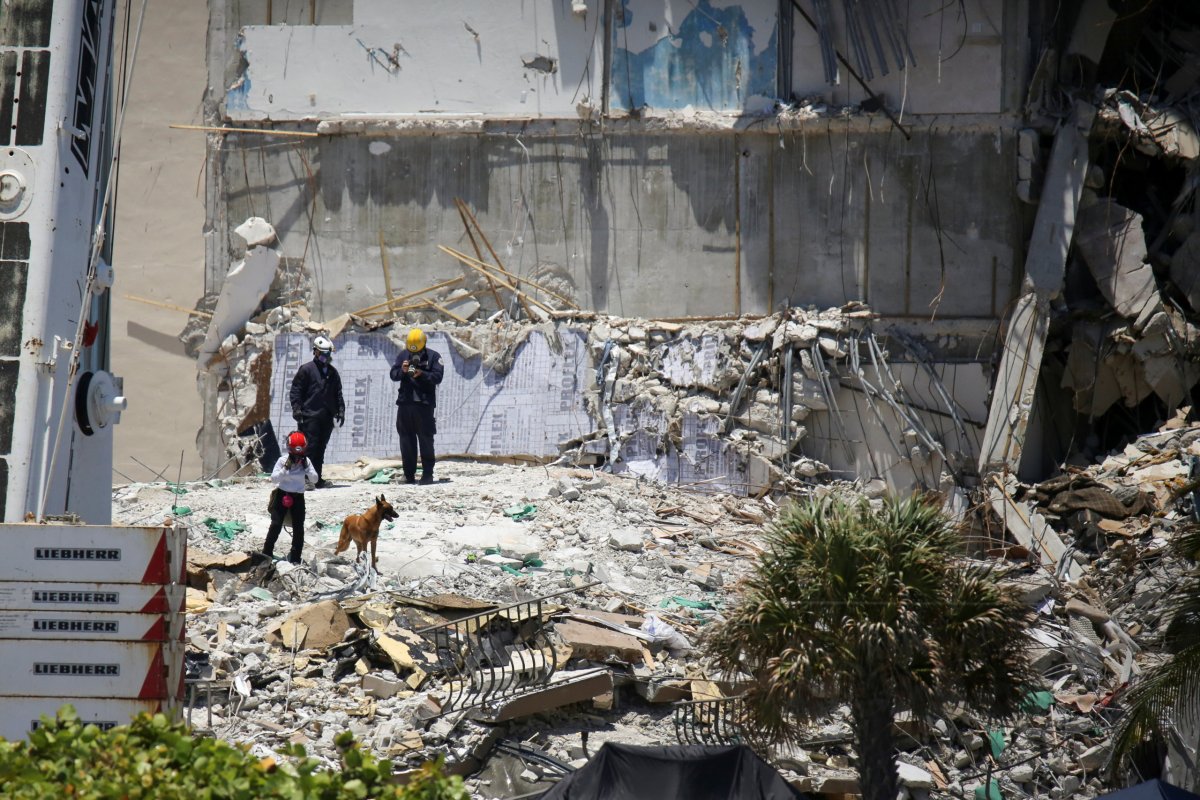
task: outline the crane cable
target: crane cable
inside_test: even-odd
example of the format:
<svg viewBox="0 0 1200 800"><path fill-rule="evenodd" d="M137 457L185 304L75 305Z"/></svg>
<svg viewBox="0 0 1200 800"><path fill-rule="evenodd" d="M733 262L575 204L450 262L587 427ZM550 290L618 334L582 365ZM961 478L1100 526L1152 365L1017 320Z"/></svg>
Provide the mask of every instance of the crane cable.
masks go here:
<svg viewBox="0 0 1200 800"><path fill-rule="evenodd" d="M131 56L127 64L122 64L121 98L116 128L111 143L110 167L105 182L104 190L91 239L90 253L75 336L70 351L67 379L59 414L58 426L49 460L45 468L38 511L38 521L44 521L46 506L68 416L68 410L73 406L68 402L77 375L84 331L92 298L92 288L96 281L98 261L105 237L105 221L108 216L118 164L123 128L128 105L129 92L137 57L148 0L142 0ZM109 42L109 60L111 64L114 42ZM126 15L128 19L130 5L126 5Z"/></svg>

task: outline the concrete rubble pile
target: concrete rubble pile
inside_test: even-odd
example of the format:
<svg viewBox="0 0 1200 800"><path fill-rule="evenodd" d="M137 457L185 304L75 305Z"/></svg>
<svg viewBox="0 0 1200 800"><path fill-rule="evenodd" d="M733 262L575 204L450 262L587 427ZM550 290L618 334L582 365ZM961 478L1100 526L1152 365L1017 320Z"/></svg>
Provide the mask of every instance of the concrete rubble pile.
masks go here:
<svg viewBox="0 0 1200 800"><path fill-rule="evenodd" d="M1149 90L1139 95L1123 89L1096 86L1097 111L1091 133L1093 156L1075 223L1073 256L1068 266L1063 306L1056 324L1062 387L1073 391L1074 409L1094 420L1119 402L1132 409L1153 395L1168 409L1177 408L1200 378L1196 357L1200 344L1200 330L1193 324L1200 309L1200 224L1194 200L1200 141L1200 94L1196 94L1195 64L1200 52L1200 30L1182 28L1166 32L1160 47L1180 69L1164 75L1137 59L1130 62Z"/></svg>
<svg viewBox="0 0 1200 800"><path fill-rule="evenodd" d="M569 468L450 462L443 465L449 481L428 488L389 484L386 462L345 470L334 488L309 493L305 565L297 567L256 557L265 530L267 484L261 477L191 485L179 496L160 484L123 486L113 496L119 521L133 522L172 511L192 520L189 560L189 676L195 679L192 724L265 753L291 740L334 762L333 736L346 729L404 768L443 753L453 769L471 774L475 797L512 797L538 788L584 762L605 740L647 744L726 741L742 729L735 682L710 670L696 648L706 623L720 617L733 585L749 571L777 506L772 501L699 494L620 476ZM1004 725L989 724L963 711L897 723L905 797L962 797L992 779L1005 797L1087 798L1102 792L1109 737L1122 700L1117 692L1155 660L1165 600L1186 567L1165 549L1171 534L1194 513L1179 497L1200 447L1200 429L1179 417L1099 464L1035 485L1002 484L1005 498L1062 542L1062 558L1080 569L1070 574L1040 546L1022 547L1014 516L983 515L978 548L1038 612L1031 647L1046 686L1028 698L1026 713ZM805 729L805 746L769 755L798 788L825 797L857 790L849 711L841 706ZM332 554L342 516L358 511L384 492L402 516L381 531L378 574L368 572L364 559ZM817 491L863 492L862 487L841 483Z"/></svg>
<svg viewBox="0 0 1200 800"><path fill-rule="evenodd" d="M480 359L483 366L502 377L508 373L516 352L535 331L553 342L560 331L585 333L594 384L582 388L592 432L562 445L560 463L582 466L611 465L612 472L629 472L671 483L712 483L714 489L749 495L781 482L791 486L827 472L825 464L801 454L805 420L812 411L826 411L854 338L862 334L873 315L862 305L852 304L840 309L790 309L767 317L678 322L601 317L545 322L482 322L470 325L426 325L449 335L452 345L462 359ZM262 453L255 434L269 417L273 354L276 335L294 333L336 335L374 329L398 342L406 330L395 324L384 330L348 316L327 324L311 320L303 307L277 306L245 323L241 336L227 335L211 360L207 375L220 374L218 418L230 461L239 466L256 464ZM785 363L792 371L791 387L784 385Z"/></svg>

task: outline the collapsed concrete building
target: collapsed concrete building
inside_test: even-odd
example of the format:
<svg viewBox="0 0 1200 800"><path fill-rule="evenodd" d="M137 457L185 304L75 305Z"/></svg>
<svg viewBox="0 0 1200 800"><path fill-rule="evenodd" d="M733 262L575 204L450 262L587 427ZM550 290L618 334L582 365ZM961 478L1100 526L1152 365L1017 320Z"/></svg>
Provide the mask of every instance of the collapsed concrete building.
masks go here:
<svg viewBox="0 0 1200 800"><path fill-rule="evenodd" d="M366 0L298 4L210 1L205 308L213 323L194 331L206 420L198 441L207 471L250 460L289 418L282 390L316 330L338 335L356 391L342 458L393 454L385 361L396 345L390 322L426 324L467 392L438 415L451 454L591 463L752 495L783 479L855 477L901 489L970 486L996 468L1033 477L1072 457L1085 460L1169 417L1194 387L1195 212L1197 12L1173 3L910 2L564 2L416 4Z"/></svg>

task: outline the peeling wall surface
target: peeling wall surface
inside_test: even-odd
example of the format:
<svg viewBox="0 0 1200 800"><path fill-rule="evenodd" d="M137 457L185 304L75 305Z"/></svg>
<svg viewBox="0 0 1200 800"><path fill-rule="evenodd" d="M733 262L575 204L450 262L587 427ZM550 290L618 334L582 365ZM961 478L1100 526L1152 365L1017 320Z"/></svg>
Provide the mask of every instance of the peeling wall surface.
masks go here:
<svg viewBox="0 0 1200 800"><path fill-rule="evenodd" d="M642 109L747 112L770 110L776 98L789 103L785 85L797 96L826 95L836 103L857 103L865 95L843 66L828 80L818 34L802 15L783 4L793 33L784 72L780 64L780 3L773 1L620 0L611 4L611 56L605 68L605 3L589 0L577 14L568 0L503 0L487 3L447 0L432 7L417 0L325 0L272 17L261 2L226 3L225 32L232 46L227 54L224 112L230 120L299 120L345 115L461 116L571 118L600 107L604 92L613 111ZM909 114L999 113L1016 100L1020 40L1005 31L1024 22L1025 3L974 0L948 5L937 0L916 0L898 5L896 16L875 10L848 21L842 4L830 3L830 26L846 56L866 55L866 84Z"/></svg>
<svg viewBox="0 0 1200 800"><path fill-rule="evenodd" d="M610 73L613 91L611 108L634 109L650 106L659 109L681 109L689 106L717 110L735 110L766 105L777 95L778 4L773 2L713 3L706 0L696 3L684 0L654 4L623 1L614 13L612 63Z"/></svg>
<svg viewBox="0 0 1200 800"><path fill-rule="evenodd" d="M599 93L599 73L596 68L599 15L572 16L569 2L470 2L466 0L440 0L435 7L420 0L360 0L354 3L352 24L335 25L279 24L245 24L235 44L245 68L227 88L224 107L230 120L299 119L334 115L385 114L543 116L576 116L575 103Z"/></svg>

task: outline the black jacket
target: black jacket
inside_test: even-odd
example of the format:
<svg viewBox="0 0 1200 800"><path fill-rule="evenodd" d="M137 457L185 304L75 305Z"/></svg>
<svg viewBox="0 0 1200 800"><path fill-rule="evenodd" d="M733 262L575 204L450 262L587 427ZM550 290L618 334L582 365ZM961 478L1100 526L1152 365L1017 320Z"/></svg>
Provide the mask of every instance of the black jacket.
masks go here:
<svg viewBox="0 0 1200 800"><path fill-rule="evenodd" d="M398 393L396 404L418 404L436 407L436 386L443 381L444 369L440 355L436 351L426 348L416 354L403 349L398 355L390 371L390 376L393 381L399 381ZM416 379L402 372L402 363L408 360L422 373Z"/></svg>
<svg viewBox="0 0 1200 800"><path fill-rule="evenodd" d="M311 417L328 420L344 416L345 407L340 376L337 370L330 364L323 369L311 360L299 368L293 380L289 396L293 417L299 422Z"/></svg>

